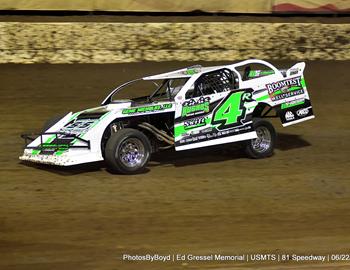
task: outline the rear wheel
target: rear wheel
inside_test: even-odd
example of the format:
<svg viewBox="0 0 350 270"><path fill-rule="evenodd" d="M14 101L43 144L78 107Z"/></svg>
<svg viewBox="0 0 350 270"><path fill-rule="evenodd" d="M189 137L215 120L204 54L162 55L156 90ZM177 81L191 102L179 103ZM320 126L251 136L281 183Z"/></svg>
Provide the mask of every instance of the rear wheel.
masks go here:
<svg viewBox="0 0 350 270"><path fill-rule="evenodd" d="M107 142L105 150L105 159L108 166L111 170L115 172L119 172L125 174L133 174L143 172L149 160L151 151L151 146L149 141L147 137L141 132L135 129L125 128L127 129L122 129L111 135Z"/></svg>
<svg viewBox="0 0 350 270"><path fill-rule="evenodd" d="M247 141L245 151L249 157L257 159L261 158L265 158L271 156L274 150L276 138L276 133L274 128L271 123L265 120L261 119L257 119L253 121L253 126L256 132L258 137L254 139Z"/></svg>

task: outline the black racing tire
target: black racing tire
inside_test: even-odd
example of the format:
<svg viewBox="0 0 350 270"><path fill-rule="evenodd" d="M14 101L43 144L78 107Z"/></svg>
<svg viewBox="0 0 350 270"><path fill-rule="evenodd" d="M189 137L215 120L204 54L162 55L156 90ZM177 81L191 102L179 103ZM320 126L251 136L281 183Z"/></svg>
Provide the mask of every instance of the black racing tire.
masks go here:
<svg viewBox="0 0 350 270"><path fill-rule="evenodd" d="M41 133L43 133L53 126L63 118L63 116L61 115L57 115L47 120L44 124L42 128Z"/></svg>
<svg viewBox="0 0 350 270"><path fill-rule="evenodd" d="M273 155L274 149L276 142L276 131L271 123L263 119L253 119L253 129L257 132L258 138L250 140L246 142L245 151L250 158L257 159L265 158L269 157Z"/></svg>
<svg viewBox="0 0 350 270"><path fill-rule="evenodd" d="M138 130L129 128L125 128L113 133L107 142L105 150L105 160L109 169L113 172L118 172L124 174L136 174L144 171L150 158L151 152L151 145L149 140L146 135Z"/></svg>

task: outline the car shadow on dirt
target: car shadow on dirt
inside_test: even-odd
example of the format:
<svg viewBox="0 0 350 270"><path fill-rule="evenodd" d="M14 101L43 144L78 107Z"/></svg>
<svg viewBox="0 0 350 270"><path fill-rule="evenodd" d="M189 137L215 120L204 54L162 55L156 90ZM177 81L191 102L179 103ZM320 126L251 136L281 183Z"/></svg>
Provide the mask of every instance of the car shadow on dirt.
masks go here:
<svg viewBox="0 0 350 270"><path fill-rule="evenodd" d="M234 143L232 144L228 144L197 149L177 152L172 149L167 150L153 154L148 166L151 169L146 169L145 173L149 172L152 168L165 165L172 165L176 167L188 166L201 164L218 162L235 159L247 158L247 157L244 151L244 145L241 143ZM23 165L37 169L43 170L61 175L74 175L91 172L104 171L111 173L106 167L105 162L97 162L66 167L62 167L31 163L27 162L19 162ZM276 149L284 151L311 146L311 144L299 135L280 133L278 133Z"/></svg>
<svg viewBox="0 0 350 270"><path fill-rule="evenodd" d="M299 135L282 133L278 133L277 136L276 150L277 149L282 151L286 151L294 149L302 148L306 147L311 146L311 143L304 139Z"/></svg>
<svg viewBox="0 0 350 270"><path fill-rule="evenodd" d="M33 163L25 161L18 162L22 165L36 169L45 171L60 175L69 176L77 175L85 173L103 171L105 170L106 166L104 161L98 162L94 162L86 164L83 164L65 167L61 166L55 166L44 164Z"/></svg>
<svg viewBox="0 0 350 270"><path fill-rule="evenodd" d="M160 166L165 164L169 164L180 167L205 163L210 163L219 162L227 160L234 159L247 158L244 149L244 143L234 143L232 144L227 144L223 145L197 149L186 151L177 152L173 150L169 150L160 152L153 155L150 164L147 166L151 167L155 167ZM275 148L282 151L286 151L299 148L307 147L311 145L309 142L304 139L299 135L279 133L277 139L276 146Z"/></svg>

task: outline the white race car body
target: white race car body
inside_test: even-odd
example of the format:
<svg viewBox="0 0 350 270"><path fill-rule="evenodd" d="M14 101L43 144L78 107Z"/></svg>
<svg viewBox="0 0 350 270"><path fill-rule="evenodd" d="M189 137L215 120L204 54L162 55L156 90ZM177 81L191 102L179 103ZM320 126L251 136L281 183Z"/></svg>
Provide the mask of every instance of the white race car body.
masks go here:
<svg viewBox="0 0 350 270"><path fill-rule="evenodd" d="M148 100L141 102L136 102L132 100L112 100L113 95L132 82L127 83L117 88L102 102L103 106L74 113L69 113L26 146L23 155L19 158L26 161L65 166L104 160L103 146L105 139L106 131L116 132L124 125L147 128L142 123L149 121L160 129L162 126L159 119L166 116L170 127L166 135L158 134L157 138L173 145L177 151L233 142L253 139L258 136L252 126L253 117L262 116L262 108L272 108L285 126L294 124L314 118L310 101L303 74L305 63L299 63L287 70L281 71L269 63L261 60L248 60L230 65L203 68L198 66L153 76L141 78L145 81L162 80L168 84L169 93L167 100ZM244 74L238 70L242 67L255 64L265 66L265 70L245 70ZM176 89L169 86L171 80L184 79L185 83Z"/></svg>

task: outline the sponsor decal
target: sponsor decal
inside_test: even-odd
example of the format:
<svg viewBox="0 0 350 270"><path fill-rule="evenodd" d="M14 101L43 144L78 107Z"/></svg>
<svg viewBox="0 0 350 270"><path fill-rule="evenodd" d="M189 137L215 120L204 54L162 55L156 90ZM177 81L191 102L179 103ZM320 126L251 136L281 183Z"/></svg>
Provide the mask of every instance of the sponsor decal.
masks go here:
<svg viewBox="0 0 350 270"><path fill-rule="evenodd" d="M90 129L91 129L96 126L99 122L111 113L112 112L107 112L107 113L100 115L99 118L78 118L69 123L60 130L60 132L71 134L78 135L81 137ZM84 116L84 113L79 115ZM63 136L58 136L61 137Z"/></svg>
<svg viewBox="0 0 350 270"><path fill-rule="evenodd" d="M290 121L295 119L295 117L293 113L294 112L288 111L285 113L285 117L287 121Z"/></svg>
<svg viewBox="0 0 350 270"><path fill-rule="evenodd" d="M67 148L67 149L69 148L69 144L68 143L66 144L61 144L47 143L43 143L42 146L44 148Z"/></svg>
<svg viewBox="0 0 350 270"><path fill-rule="evenodd" d="M299 117L303 117L307 115L308 115L309 111L309 108L301 108L303 109L299 109L296 113Z"/></svg>
<svg viewBox="0 0 350 270"><path fill-rule="evenodd" d="M71 134L79 135L87 132L96 121L98 121L98 119L78 119L73 122L70 123L61 129L60 132Z"/></svg>
<svg viewBox="0 0 350 270"><path fill-rule="evenodd" d="M197 100L193 99L191 99L189 100L184 102L183 105L182 112L181 116L184 117L198 114L205 113L209 113L210 99L209 97L202 97Z"/></svg>
<svg viewBox="0 0 350 270"><path fill-rule="evenodd" d="M202 132L198 134L196 134L192 133L190 136L182 138L183 139L179 140L178 145L180 145L198 142L206 141L214 139L222 138L231 136L239 134L243 134L251 131L252 130L251 125L247 125L245 126L239 127L225 130L217 132L218 131L213 131L213 129L208 129L206 133Z"/></svg>
<svg viewBox="0 0 350 270"><path fill-rule="evenodd" d="M185 75L193 75L201 72L201 66L196 66L188 68L187 69L187 70L182 73Z"/></svg>
<svg viewBox="0 0 350 270"><path fill-rule="evenodd" d="M184 122L184 129L187 130L188 130L204 126L208 123L207 122L206 119L208 118L200 117L202 118L197 118L189 120Z"/></svg>
<svg viewBox="0 0 350 270"><path fill-rule="evenodd" d="M248 75L248 78L254 78L270 75L274 74L274 71L272 70L251 70Z"/></svg>
<svg viewBox="0 0 350 270"><path fill-rule="evenodd" d="M294 96L299 95L304 93L304 92L301 81L302 81L301 76L293 78L287 79L269 84L265 84L268 91L268 93L272 101L276 101Z"/></svg>
<svg viewBox="0 0 350 270"><path fill-rule="evenodd" d="M122 114L131 114L142 113L146 113L160 111L172 108L172 104L158 104L160 105L155 105L149 106L139 107L124 109L122 110Z"/></svg>
<svg viewBox="0 0 350 270"><path fill-rule="evenodd" d="M296 106L301 105L305 103L305 99L298 99L300 100L296 100L289 102L288 102L281 104L281 108L282 110L285 109Z"/></svg>

